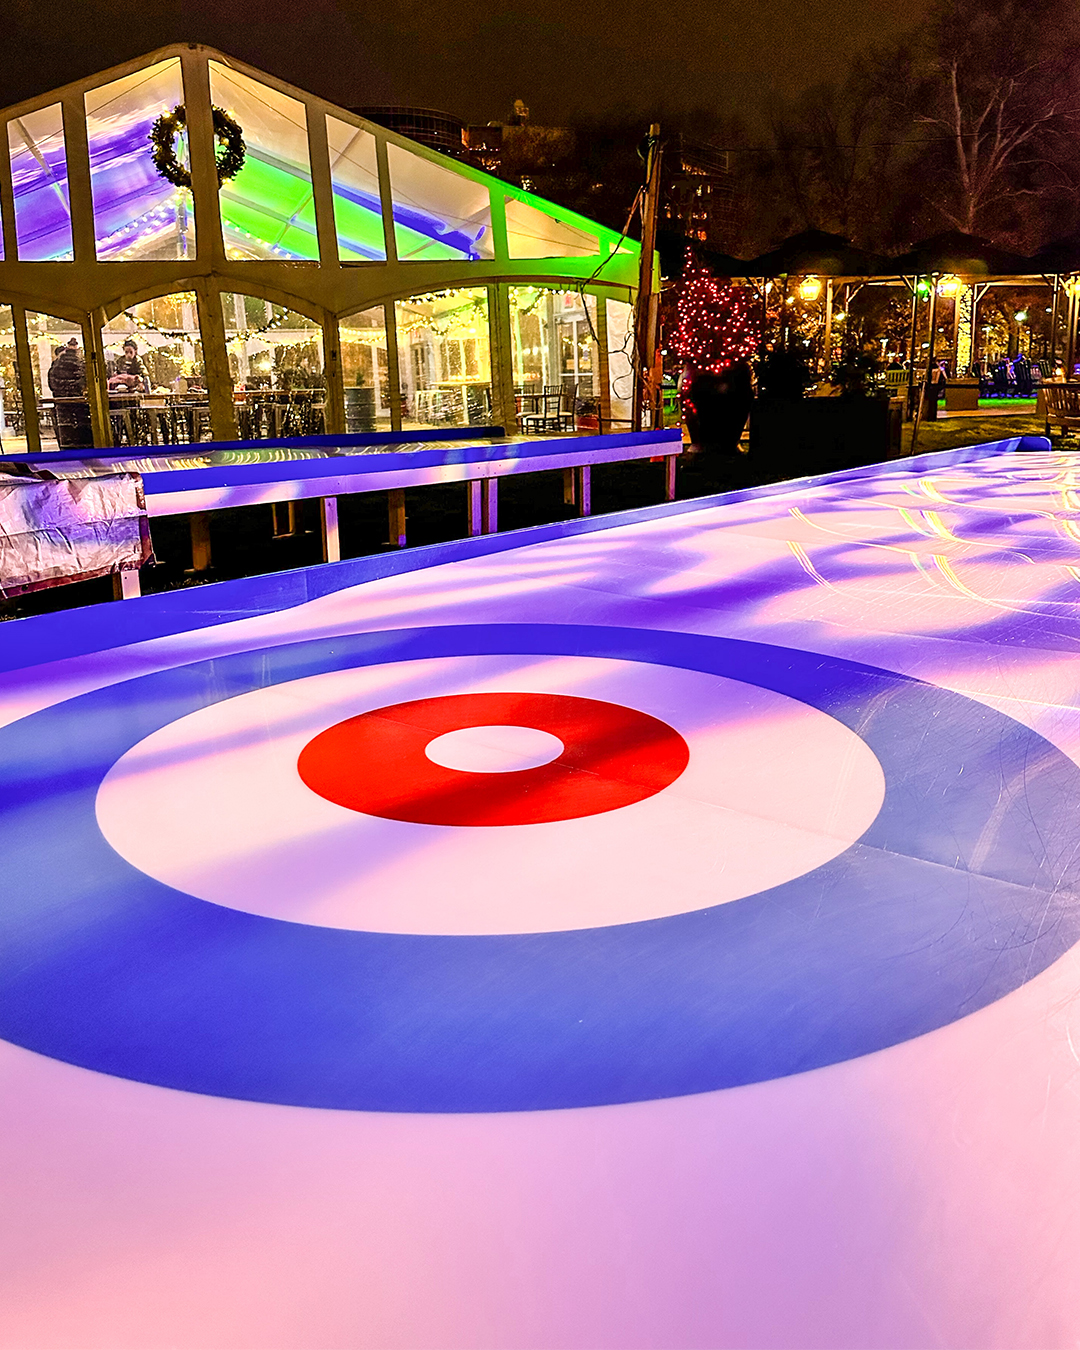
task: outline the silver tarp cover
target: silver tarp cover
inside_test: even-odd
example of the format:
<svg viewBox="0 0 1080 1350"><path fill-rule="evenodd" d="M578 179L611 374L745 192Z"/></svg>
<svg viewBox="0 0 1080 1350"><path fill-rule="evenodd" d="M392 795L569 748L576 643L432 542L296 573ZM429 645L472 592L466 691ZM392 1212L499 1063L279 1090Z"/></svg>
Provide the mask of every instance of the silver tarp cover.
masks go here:
<svg viewBox="0 0 1080 1350"><path fill-rule="evenodd" d="M139 566L150 556L149 535L141 476L136 473L118 473L93 478L64 480L0 472L0 590L7 596Z"/></svg>

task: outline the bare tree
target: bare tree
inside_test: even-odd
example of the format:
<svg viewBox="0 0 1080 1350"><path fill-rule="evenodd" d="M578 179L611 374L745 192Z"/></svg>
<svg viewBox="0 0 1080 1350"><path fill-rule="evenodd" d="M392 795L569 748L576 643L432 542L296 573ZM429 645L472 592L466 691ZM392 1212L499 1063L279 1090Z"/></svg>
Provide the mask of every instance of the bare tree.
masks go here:
<svg viewBox="0 0 1080 1350"><path fill-rule="evenodd" d="M1075 185L1072 166L1077 156L1078 102L1071 72L1077 56L1076 37L1060 7L1013 0L987 5L970 0L943 0L928 27L926 44L911 109L915 126L932 130L923 167L937 187L925 196L944 220L963 232L997 234L1014 230L1019 204L1025 197L1042 197Z"/></svg>
<svg viewBox="0 0 1080 1350"><path fill-rule="evenodd" d="M876 53L857 62L843 81L813 87L787 105L774 105L770 112L773 178L785 208L789 227L819 229L839 234L871 248L887 243L892 212L890 200L898 157L894 134L888 122L889 106L881 71L889 58Z"/></svg>

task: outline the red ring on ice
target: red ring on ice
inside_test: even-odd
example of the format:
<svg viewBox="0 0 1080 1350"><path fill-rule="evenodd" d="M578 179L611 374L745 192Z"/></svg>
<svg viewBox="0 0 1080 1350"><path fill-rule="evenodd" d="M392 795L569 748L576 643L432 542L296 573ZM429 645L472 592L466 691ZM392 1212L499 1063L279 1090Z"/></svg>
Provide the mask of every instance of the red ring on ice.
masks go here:
<svg viewBox="0 0 1080 1350"><path fill-rule="evenodd" d="M402 702L349 718L316 735L301 752L297 765L301 780L318 795L352 810L383 818L433 825L478 826L535 824L584 817L617 809L653 796L678 778L688 764L689 750L683 738L665 722L636 710L599 700L566 695L509 692L452 695ZM465 727L515 725L546 731L563 741L564 752L547 764L523 770L493 773L465 772L440 766L427 758L425 748L436 737Z"/></svg>

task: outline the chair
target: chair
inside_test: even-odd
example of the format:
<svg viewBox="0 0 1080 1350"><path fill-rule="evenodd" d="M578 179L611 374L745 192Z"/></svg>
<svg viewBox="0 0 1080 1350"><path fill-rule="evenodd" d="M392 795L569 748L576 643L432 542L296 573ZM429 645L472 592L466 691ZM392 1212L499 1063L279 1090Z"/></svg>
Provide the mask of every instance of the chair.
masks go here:
<svg viewBox="0 0 1080 1350"><path fill-rule="evenodd" d="M1050 382L1043 384L1042 389L1046 401L1045 434L1049 439L1052 425L1060 427L1063 436L1073 430L1080 430L1080 384L1060 384Z"/></svg>
<svg viewBox="0 0 1080 1350"><path fill-rule="evenodd" d="M471 385L463 387L463 394L465 398L465 419L469 424L481 424L491 421L492 407L491 390L489 385Z"/></svg>
<svg viewBox="0 0 1080 1350"><path fill-rule="evenodd" d="M545 392L538 400L538 412L521 416L522 429L528 434L549 434L574 429L574 415L572 410L568 413L563 407L565 395L560 388L552 392Z"/></svg>

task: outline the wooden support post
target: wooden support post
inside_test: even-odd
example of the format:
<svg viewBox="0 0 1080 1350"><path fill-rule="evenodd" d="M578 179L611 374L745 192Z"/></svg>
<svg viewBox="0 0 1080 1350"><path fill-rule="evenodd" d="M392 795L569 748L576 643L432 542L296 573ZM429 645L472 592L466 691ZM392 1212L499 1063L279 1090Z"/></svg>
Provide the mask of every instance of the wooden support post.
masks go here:
<svg viewBox="0 0 1080 1350"><path fill-rule="evenodd" d="M24 432L29 452L41 451L40 426L40 414L33 374L33 359L27 333L26 312L22 306L12 304L11 308L13 319L18 380L22 406Z"/></svg>
<svg viewBox="0 0 1080 1350"><path fill-rule="evenodd" d="M482 481L482 511L483 533L489 534L498 532L498 478L487 478Z"/></svg>
<svg viewBox="0 0 1080 1350"><path fill-rule="evenodd" d="M320 264L322 268L337 268L339 260L326 120L325 116L314 108L309 108L307 122L313 204L315 211Z"/></svg>
<svg viewBox="0 0 1080 1350"><path fill-rule="evenodd" d="M931 285L929 315L929 340L926 366L914 418L910 453L913 457L917 452L918 437L923 416L928 407L933 407L936 417L936 397L931 401L932 388L936 395L936 380L932 386L932 373L934 369L937 305L937 291L939 274L935 273L931 277Z"/></svg>
<svg viewBox="0 0 1080 1350"><path fill-rule="evenodd" d="M827 379L831 373L832 328L833 314L833 278L826 278L825 289L825 303L823 345L821 372Z"/></svg>
<svg viewBox="0 0 1080 1350"><path fill-rule="evenodd" d="M574 469L578 516L587 516L591 514L591 465L582 465Z"/></svg>
<svg viewBox="0 0 1080 1350"><path fill-rule="evenodd" d="M17 259L17 240L16 221L9 149L8 131L5 127L3 134L3 144L0 148L0 223L6 243L5 256L6 260L13 261Z"/></svg>
<svg viewBox="0 0 1080 1350"><path fill-rule="evenodd" d="M191 48L181 53L182 73L198 257L201 263L210 262L213 268L220 267L226 262L219 199L220 185L217 177L215 136L213 126L208 60L203 51ZM207 368L206 374L209 383L210 372Z"/></svg>
<svg viewBox="0 0 1080 1350"><path fill-rule="evenodd" d="M62 115L66 157L67 181L74 262L86 267L95 262L96 248L94 215L84 97L71 93L62 100Z"/></svg>
<svg viewBox="0 0 1080 1350"><path fill-rule="evenodd" d="M469 536L479 536L483 531L482 500L482 490L483 480L479 479L467 481L468 525Z"/></svg>
<svg viewBox="0 0 1080 1350"><path fill-rule="evenodd" d="M113 444L112 429L108 403L107 382L108 375L102 336L105 321L103 309L95 308L87 317L83 324L87 392L94 446L108 447Z"/></svg>
<svg viewBox="0 0 1080 1350"><path fill-rule="evenodd" d="M643 197L639 281L635 319L634 354L634 385L632 409L632 430L642 430L644 406L655 407L654 362L656 348L658 305L655 270L655 244L657 231L662 157L659 124L650 124L647 142L646 180Z"/></svg>
<svg viewBox="0 0 1080 1350"><path fill-rule="evenodd" d="M324 309L322 324L323 334L324 376L326 384L326 396L324 416L326 434L343 434L346 429L343 379L340 352L340 334L338 320L332 312Z"/></svg>
<svg viewBox="0 0 1080 1350"><path fill-rule="evenodd" d="M387 143L383 136L376 134L376 159L379 182L381 212L384 231L384 243L387 263L397 263L396 234L393 213L393 202L388 160Z"/></svg>
<svg viewBox="0 0 1080 1350"><path fill-rule="evenodd" d="M195 512L189 516L192 551L192 570L197 573L209 570L212 560L211 554L210 517L208 512Z"/></svg>
<svg viewBox="0 0 1080 1350"><path fill-rule="evenodd" d="M670 455L665 457L665 500L673 502L676 498L678 455Z"/></svg>
<svg viewBox="0 0 1080 1350"><path fill-rule="evenodd" d="M402 429L402 413L401 386L395 310L395 303L391 301L384 305L384 328L387 344L387 358L391 429L398 432Z"/></svg>
<svg viewBox="0 0 1080 1350"><path fill-rule="evenodd" d="M563 470L563 505L575 505L577 500L576 491L575 472L573 468L567 468Z"/></svg>
<svg viewBox="0 0 1080 1350"><path fill-rule="evenodd" d="M215 440L233 440L238 438L238 431L231 373L229 365L221 293L208 278L199 278L194 282L207 385L212 433Z"/></svg>
<svg viewBox="0 0 1080 1350"><path fill-rule="evenodd" d="M601 434L612 427L612 419L607 314L607 297L602 294L596 297L597 335L598 340L597 361L597 375L599 386L597 391L599 416L599 430Z"/></svg>
<svg viewBox="0 0 1080 1350"><path fill-rule="evenodd" d="M1058 346L1058 329L1060 294L1060 283L1061 279L1059 275L1053 277L1052 306L1050 325L1049 359L1050 373L1052 378L1056 362Z"/></svg>
<svg viewBox="0 0 1080 1350"><path fill-rule="evenodd" d="M514 435L517 430L516 400L514 394L513 361L509 292L507 284L496 284L488 288L490 321L491 379L493 422L504 427L507 435Z"/></svg>
<svg viewBox="0 0 1080 1350"><path fill-rule="evenodd" d="M405 548L407 542L406 532L405 494L402 488L388 490L389 543L393 547Z"/></svg>
<svg viewBox="0 0 1080 1350"><path fill-rule="evenodd" d="M328 562L338 562L341 558L337 498L333 496L321 498L321 529L323 561Z"/></svg>
<svg viewBox="0 0 1080 1350"><path fill-rule="evenodd" d="M911 302L909 324L908 357L909 363L907 401L905 416L909 419L915 416L916 343L917 337L918 302L918 276L905 280L911 289Z"/></svg>

